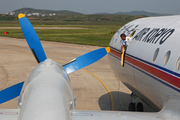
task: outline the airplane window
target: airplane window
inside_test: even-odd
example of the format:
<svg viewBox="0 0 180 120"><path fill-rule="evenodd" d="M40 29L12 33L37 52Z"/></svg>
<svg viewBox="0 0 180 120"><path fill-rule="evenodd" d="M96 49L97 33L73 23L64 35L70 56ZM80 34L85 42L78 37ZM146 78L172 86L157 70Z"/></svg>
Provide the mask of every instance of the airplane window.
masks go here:
<svg viewBox="0 0 180 120"><path fill-rule="evenodd" d="M165 56L163 62L164 67L165 66L169 59L171 52L172 51L168 51Z"/></svg>
<svg viewBox="0 0 180 120"><path fill-rule="evenodd" d="M158 47L154 53L153 57L153 61L154 63L157 57L159 52L159 48Z"/></svg>
<svg viewBox="0 0 180 120"><path fill-rule="evenodd" d="M177 61L176 66L176 70L179 71L180 67L180 56L179 59Z"/></svg>

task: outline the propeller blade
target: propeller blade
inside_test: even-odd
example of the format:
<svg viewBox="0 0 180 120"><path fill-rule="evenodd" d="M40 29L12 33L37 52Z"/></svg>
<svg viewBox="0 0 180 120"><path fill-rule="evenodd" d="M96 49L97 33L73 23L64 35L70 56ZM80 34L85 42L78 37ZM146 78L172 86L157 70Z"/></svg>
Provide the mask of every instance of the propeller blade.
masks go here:
<svg viewBox="0 0 180 120"><path fill-rule="evenodd" d="M25 16L24 14L20 13L18 16L19 21L22 31L27 42L35 57L38 63L42 62L43 61L46 59L47 59L44 51L40 41L33 27L29 21Z"/></svg>
<svg viewBox="0 0 180 120"><path fill-rule="evenodd" d="M76 58L63 65L64 68L68 74L72 72L76 71L89 65L99 60L103 57L108 53L110 52L110 48L108 47L104 47L106 48L101 48L90 52Z"/></svg>
<svg viewBox="0 0 180 120"><path fill-rule="evenodd" d="M14 98L15 98L20 95L21 90L24 83L25 82L20 82L22 83L19 83L10 87L5 89L1 91L0 92L0 104L10 100Z"/></svg>

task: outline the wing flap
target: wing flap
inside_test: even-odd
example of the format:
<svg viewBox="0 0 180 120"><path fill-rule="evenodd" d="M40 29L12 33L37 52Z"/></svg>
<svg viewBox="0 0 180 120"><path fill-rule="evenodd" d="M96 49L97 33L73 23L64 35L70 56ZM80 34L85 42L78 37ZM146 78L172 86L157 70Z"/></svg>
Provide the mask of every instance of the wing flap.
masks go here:
<svg viewBox="0 0 180 120"><path fill-rule="evenodd" d="M164 119L159 113L155 113L141 112L130 112L114 111L78 111L76 110L71 113L72 120L155 120L162 119L160 120Z"/></svg>

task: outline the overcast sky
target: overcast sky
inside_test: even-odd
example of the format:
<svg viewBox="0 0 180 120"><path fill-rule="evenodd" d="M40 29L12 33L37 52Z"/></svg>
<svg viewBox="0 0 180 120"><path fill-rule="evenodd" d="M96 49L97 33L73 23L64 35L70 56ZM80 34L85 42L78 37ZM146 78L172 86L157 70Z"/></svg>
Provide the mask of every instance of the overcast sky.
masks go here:
<svg viewBox="0 0 180 120"><path fill-rule="evenodd" d="M0 0L0 14L9 12L25 7L39 9L58 10L68 10L82 13L87 14L100 13L105 12L109 13L124 12L128 12L136 10L140 11L144 11L158 13L176 14L180 14L180 0Z"/></svg>

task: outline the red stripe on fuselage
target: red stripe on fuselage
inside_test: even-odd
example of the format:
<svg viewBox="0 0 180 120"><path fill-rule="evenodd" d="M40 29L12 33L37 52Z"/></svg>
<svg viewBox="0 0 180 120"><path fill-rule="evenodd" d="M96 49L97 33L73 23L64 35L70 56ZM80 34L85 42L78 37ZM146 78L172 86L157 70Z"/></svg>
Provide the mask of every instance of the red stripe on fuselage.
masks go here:
<svg viewBox="0 0 180 120"><path fill-rule="evenodd" d="M157 77L166 82L179 88L180 88L180 79L176 77L174 77L174 76L163 71L151 66L147 64L137 60L129 56L125 55L125 61L126 61L139 68ZM116 57L120 58L121 53L113 49L111 49L110 53L116 56Z"/></svg>

